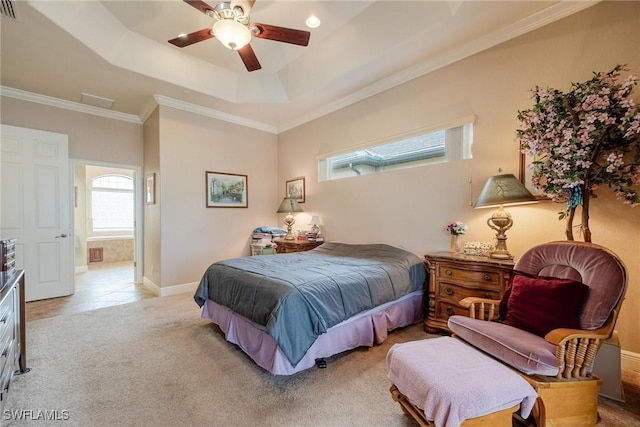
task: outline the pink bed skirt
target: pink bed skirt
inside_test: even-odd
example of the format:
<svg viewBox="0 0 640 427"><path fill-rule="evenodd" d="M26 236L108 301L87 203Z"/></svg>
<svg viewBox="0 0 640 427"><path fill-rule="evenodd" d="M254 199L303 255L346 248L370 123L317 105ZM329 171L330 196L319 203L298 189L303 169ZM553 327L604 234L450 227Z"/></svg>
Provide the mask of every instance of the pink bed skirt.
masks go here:
<svg viewBox="0 0 640 427"><path fill-rule="evenodd" d="M316 340L299 363L294 368L271 336L266 333L263 328L226 308L208 299L203 307L202 318L209 319L220 327L225 334L226 340L237 345L261 367L276 375L289 375L313 367L316 359L328 357L338 353L362 346L371 346L382 343L386 338L389 331L419 322L423 317L423 291L418 291L394 301L384 304L373 309L359 314L329 329Z"/></svg>

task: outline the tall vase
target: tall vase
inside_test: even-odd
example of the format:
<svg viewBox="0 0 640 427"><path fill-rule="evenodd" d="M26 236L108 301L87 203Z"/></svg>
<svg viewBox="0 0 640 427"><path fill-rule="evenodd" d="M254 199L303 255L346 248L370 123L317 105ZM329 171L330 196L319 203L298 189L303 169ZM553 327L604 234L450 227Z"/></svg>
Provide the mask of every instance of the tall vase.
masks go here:
<svg viewBox="0 0 640 427"><path fill-rule="evenodd" d="M451 250L452 252L461 253L462 251L462 241L460 237L460 235L452 235L451 246Z"/></svg>

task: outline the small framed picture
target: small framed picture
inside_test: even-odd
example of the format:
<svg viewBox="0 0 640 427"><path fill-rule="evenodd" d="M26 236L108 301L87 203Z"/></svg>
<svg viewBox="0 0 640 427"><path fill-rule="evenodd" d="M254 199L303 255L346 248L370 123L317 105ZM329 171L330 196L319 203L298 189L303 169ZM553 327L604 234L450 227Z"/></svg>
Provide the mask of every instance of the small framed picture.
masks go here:
<svg viewBox="0 0 640 427"><path fill-rule="evenodd" d="M225 173L221 172L214 172L206 171L206 208L248 208L248 179L247 175Z"/></svg>
<svg viewBox="0 0 640 427"><path fill-rule="evenodd" d="M146 204L155 204L155 173L150 173L145 178L145 200Z"/></svg>
<svg viewBox="0 0 640 427"><path fill-rule="evenodd" d="M289 197L294 198L299 203L305 203L305 180L304 176L299 178L296 178L292 180L286 181L286 189L285 194Z"/></svg>

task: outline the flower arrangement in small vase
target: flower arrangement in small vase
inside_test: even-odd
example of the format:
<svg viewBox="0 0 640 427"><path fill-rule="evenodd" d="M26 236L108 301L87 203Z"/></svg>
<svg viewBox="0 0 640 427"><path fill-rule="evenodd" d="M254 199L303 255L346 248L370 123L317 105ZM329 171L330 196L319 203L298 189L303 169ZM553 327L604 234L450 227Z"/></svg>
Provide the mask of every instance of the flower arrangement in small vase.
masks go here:
<svg viewBox="0 0 640 427"><path fill-rule="evenodd" d="M459 236L465 234L467 230L467 226L463 223L459 221L454 221L447 225L446 229L452 237L452 250L458 253L462 251L462 243Z"/></svg>

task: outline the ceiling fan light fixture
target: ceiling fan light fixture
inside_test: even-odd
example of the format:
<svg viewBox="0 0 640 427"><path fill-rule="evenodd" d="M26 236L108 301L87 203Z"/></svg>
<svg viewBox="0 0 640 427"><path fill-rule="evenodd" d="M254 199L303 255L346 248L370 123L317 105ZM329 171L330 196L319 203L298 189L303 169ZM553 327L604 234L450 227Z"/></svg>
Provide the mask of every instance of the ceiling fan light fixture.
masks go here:
<svg viewBox="0 0 640 427"><path fill-rule="evenodd" d="M247 45L251 39L251 32L246 26L232 19L224 19L216 22L213 26L212 31L216 38L221 41L224 46L233 50L238 50Z"/></svg>

